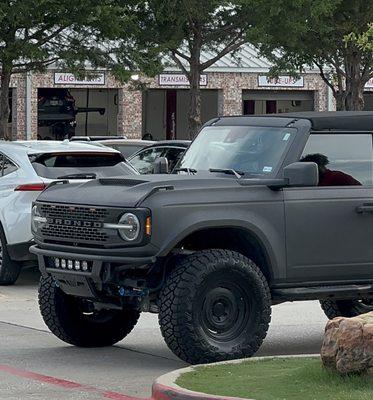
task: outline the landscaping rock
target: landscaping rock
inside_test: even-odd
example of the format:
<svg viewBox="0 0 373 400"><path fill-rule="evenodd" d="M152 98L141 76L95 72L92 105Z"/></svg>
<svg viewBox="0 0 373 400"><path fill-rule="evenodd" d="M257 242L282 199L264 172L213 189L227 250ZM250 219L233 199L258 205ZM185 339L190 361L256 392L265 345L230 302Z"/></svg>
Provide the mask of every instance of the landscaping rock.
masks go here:
<svg viewBox="0 0 373 400"><path fill-rule="evenodd" d="M373 312L372 312L351 318L338 317L328 322L325 332L321 355L324 366L337 371L342 375L354 373L363 373L373 368Z"/></svg>

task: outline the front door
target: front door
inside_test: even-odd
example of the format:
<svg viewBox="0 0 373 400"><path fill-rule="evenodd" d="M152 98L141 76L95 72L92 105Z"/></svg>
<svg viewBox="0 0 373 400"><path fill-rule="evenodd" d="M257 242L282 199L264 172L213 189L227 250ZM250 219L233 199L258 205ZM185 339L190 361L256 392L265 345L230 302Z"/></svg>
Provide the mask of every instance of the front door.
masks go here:
<svg viewBox="0 0 373 400"><path fill-rule="evenodd" d="M372 280L373 276L373 167L372 133L326 133L322 134L311 134L303 155L322 155L327 157L327 175L323 174L320 182L323 186L308 188L289 188L284 190L286 225L287 257L287 279L294 282L329 281Z"/></svg>

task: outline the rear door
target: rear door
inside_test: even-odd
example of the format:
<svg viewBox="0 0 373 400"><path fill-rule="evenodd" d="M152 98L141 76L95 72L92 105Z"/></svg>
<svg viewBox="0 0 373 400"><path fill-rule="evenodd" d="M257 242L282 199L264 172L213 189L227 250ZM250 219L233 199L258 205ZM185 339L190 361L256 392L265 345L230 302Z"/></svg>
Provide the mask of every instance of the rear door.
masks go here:
<svg viewBox="0 0 373 400"><path fill-rule="evenodd" d="M319 153L327 156L330 162L328 166L330 170L344 172L359 181L362 185L346 186L324 186L300 188L288 188L284 190L286 225L287 257L287 270L288 280L295 282L316 281L329 281L368 280L373 278L373 160L372 133L347 133L315 133L311 134L303 155Z"/></svg>

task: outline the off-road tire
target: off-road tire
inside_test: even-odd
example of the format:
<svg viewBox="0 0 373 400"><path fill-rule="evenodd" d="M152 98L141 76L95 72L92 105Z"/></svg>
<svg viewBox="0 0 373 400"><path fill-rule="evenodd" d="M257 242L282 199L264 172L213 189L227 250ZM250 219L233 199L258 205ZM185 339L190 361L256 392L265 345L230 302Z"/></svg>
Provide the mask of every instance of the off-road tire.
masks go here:
<svg viewBox="0 0 373 400"><path fill-rule="evenodd" d="M44 321L53 334L63 341L70 344L80 347L99 347L110 346L118 342L127 336L132 330L136 324L140 315L139 311L131 309L121 310L101 310L99 315L86 315L78 308L81 300L75 297L67 295L57 286L53 278L49 276L46 277L42 276L40 280L39 289L39 306Z"/></svg>
<svg viewBox="0 0 373 400"><path fill-rule="evenodd" d="M11 259L7 250L7 243L6 238L1 225L0 226L0 285L11 285L15 283L19 276L22 266L21 264L15 261L11 260Z"/></svg>
<svg viewBox="0 0 373 400"><path fill-rule="evenodd" d="M373 311L373 300L331 300L320 300L320 305L328 319L333 319L337 317L354 317L368 312Z"/></svg>
<svg viewBox="0 0 373 400"><path fill-rule="evenodd" d="M166 343L173 353L183 360L192 364L213 362L253 356L261 345L267 333L271 316L271 297L269 287L265 277L255 263L241 254L233 251L217 249L197 252L181 260L168 277L160 295L160 305L159 320L161 331Z"/></svg>

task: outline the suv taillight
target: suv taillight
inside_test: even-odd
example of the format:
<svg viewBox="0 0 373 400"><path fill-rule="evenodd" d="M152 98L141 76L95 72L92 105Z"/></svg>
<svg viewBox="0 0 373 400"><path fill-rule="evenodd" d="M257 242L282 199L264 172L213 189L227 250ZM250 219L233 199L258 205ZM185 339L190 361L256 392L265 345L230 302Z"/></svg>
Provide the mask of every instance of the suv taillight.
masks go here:
<svg viewBox="0 0 373 400"><path fill-rule="evenodd" d="M14 190L17 191L43 191L47 186L47 184L43 183L32 183L30 184L25 184L17 186Z"/></svg>

